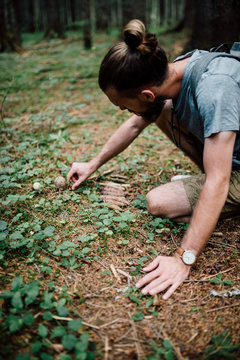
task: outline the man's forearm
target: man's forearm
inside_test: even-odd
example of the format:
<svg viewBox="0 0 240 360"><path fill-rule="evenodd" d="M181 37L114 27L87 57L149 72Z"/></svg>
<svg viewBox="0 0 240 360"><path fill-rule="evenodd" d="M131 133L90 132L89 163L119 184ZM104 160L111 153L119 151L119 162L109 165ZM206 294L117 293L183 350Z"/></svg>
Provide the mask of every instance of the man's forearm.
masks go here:
<svg viewBox="0 0 240 360"><path fill-rule="evenodd" d="M181 247L187 250L192 250L198 255L204 247L212 233L215 227L226 199L228 193L229 181L223 181L218 183L209 182L211 183L206 182L202 190L191 220L190 225L184 237L182 242Z"/></svg>
<svg viewBox="0 0 240 360"><path fill-rule="evenodd" d="M148 124L147 122L143 120L140 116L134 115L123 123L111 137L104 146L98 155L92 160L91 159L91 164L94 170L96 170L105 163L120 153L129 146L132 142L141 132Z"/></svg>

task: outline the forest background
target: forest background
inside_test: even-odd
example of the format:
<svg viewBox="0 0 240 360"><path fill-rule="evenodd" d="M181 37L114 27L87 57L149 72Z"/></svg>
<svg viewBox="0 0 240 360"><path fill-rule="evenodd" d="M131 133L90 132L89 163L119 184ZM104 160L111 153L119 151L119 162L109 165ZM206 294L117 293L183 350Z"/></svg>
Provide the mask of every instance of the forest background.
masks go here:
<svg viewBox="0 0 240 360"><path fill-rule="evenodd" d="M109 47L120 39L123 26L134 17L144 21L149 31L156 33L160 44L167 52L170 60L183 53L194 48L208 49L225 42L230 45L235 41L240 41L240 0L99 0L0 0L0 167L0 201L1 205L0 236L0 328L1 334L0 359L32 360L141 359L236 359L240 357L239 279L239 247L240 229L239 218L219 222L191 275L166 303L160 296L144 296L133 286L142 274L142 267L160 253L170 255L180 243L186 227L183 223L175 224L168 219L154 218L147 213L145 195L152 188L168 181L173 175L197 173L198 169L151 124L128 149L104 166L75 192L55 187L55 179L60 175L65 178L73 161L88 161L97 154L106 141L128 116L109 103L98 87L97 78L101 60ZM114 188L122 195L116 199L103 197ZM41 187L36 191L33 186L37 181Z"/></svg>

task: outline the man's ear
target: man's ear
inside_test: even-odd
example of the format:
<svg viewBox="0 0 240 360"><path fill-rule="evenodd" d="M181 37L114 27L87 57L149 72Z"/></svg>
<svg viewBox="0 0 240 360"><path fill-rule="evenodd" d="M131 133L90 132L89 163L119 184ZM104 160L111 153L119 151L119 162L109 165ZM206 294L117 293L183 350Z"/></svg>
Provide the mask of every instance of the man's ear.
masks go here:
<svg viewBox="0 0 240 360"><path fill-rule="evenodd" d="M147 102L154 102L155 98L155 95L153 91L148 89L145 89L144 91L143 89L139 95L139 99L142 101Z"/></svg>

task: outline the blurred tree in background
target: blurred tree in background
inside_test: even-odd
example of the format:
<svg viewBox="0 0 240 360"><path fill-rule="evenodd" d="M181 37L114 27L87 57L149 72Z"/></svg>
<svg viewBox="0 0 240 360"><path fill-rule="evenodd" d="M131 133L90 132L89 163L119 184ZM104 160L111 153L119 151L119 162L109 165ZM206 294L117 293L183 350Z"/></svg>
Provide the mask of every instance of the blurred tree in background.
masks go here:
<svg viewBox="0 0 240 360"><path fill-rule="evenodd" d="M199 48L208 49L223 42L231 42L239 40L240 28L239 14L240 10L240 0L124 0L7 0L0 0L0 50L21 51L21 32L43 32L43 39L58 38L64 38L67 30L80 31L83 37L85 48L90 49L92 45L92 34L99 31L109 33L116 28L120 32L123 26L130 20L134 18L141 19L146 25L149 30L158 34L171 30L180 31L185 27L193 32L190 43L191 48Z"/></svg>

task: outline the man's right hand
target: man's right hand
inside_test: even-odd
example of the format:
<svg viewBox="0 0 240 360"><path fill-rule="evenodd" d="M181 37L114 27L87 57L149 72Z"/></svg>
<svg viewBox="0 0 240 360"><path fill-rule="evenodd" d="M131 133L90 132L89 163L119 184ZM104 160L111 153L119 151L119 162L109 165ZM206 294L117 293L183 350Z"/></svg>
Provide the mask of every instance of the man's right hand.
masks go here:
<svg viewBox="0 0 240 360"><path fill-rule="evenodd" d="M74 162L72 165L71 169L68 174L67 177L67 183L69 187L71 179L74 183L72 187L72 190L74 190L78 188L80 184L88 178L95 170L92 166L90 162L82 163Z"/></svg>

